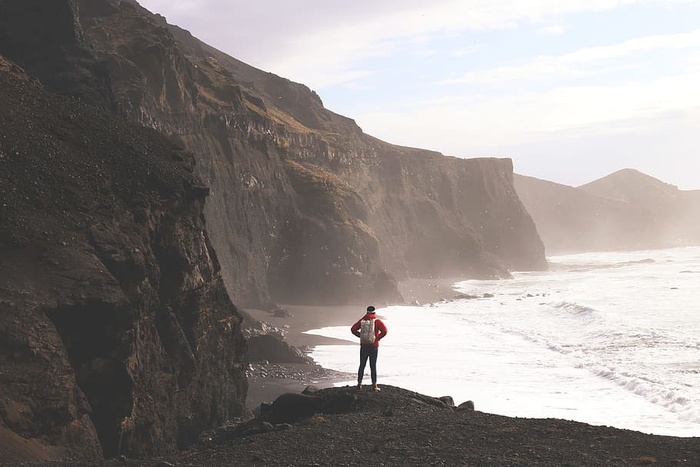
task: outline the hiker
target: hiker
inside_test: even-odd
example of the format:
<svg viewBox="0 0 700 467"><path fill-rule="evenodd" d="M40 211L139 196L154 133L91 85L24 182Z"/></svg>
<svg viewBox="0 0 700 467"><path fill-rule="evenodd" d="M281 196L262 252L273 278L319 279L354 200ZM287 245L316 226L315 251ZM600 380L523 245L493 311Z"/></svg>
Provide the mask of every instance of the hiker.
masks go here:
<svg viewBox="0 0 700 467"><path fill-rule="evenodd" d="M360 338L360 364L358 372L358 390L362 390L362 381L367 360L369 359L371 372L372 385L374 391L381 391L377 384L377 378L376 363L377 359L379 342L387 333L387 329L384 323L376 317L375 306L368 306L366 314L351 327L351 331L355 336Z"/></svg>

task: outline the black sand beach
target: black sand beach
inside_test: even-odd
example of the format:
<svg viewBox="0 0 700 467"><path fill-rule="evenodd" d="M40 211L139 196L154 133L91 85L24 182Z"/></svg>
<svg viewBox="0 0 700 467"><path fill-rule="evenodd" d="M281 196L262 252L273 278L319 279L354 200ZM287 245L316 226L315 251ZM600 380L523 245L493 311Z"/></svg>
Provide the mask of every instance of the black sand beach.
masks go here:
<svg viewBox="0 0 700 467"><path fill-rule="evenodd" d="M213 467L236 466L342 466L375 465L403 467L444 466L502 467L513 466L563 467L568 466L700 466L700 439L650 435L639 432L557 419L516 418L479 412L477 400L474 407L454 407L464 401L452 401L425 396L402 388L384 385L381 392L375 393L367 386L360 392L352 385L332 388L334 382L352 380L354 376L332 372L315 365L293 364L256 364L250 366L248 408L259 414L253 419L233 421L227 426L202 434L199 443L186 451L158 460L119 459L102 462L103 466L202 466ZM305 330L338 325L347 326L350 341L350 325L363 314L364 307L319 307L287 306L292 316L278 317L260 310L246 310L253 316L285 330L288 342L300 347L337 342L336 340L304 334ZM449 283L436 284L414 282L411 287L412 298L421 303L452 297ZM22 464L26 465L78 466L95 464L62 462ZM278 396L291 392L291 403L283 404ZM306 395L301 393L309 384L321 388ZM269 406L259 415L261 402L273 402Z"/></svg>
<svg viewBox="0 0 700 467"><path fill-rule="evenodd" d="M294 465L347 466L367 464L391 466L459 465L468 466L650 466L700 465L700 439L648 435L639 432L564 420L513 418L479 412L476 400L476 411L443 406L437 400L399 388L384 386L380 394L367 390L359 392L351 385L333 388L334 383L354 380L355 375L332 372L315 365L252 365L247 408L254 409L265 401L272 401L285 392L301 393L307 385L313 385L330 395L350 394L357 399L352 413L323 413L291 425L286 429L218 442L213 441L205 448L194 450L184 457L195 465L223 465L228 462L238 465L290 466ZM338 340L305 334L307 330L330 326L347 326L349 341L355 341L348 327L364 313L362 306L325 307L285 306L292 316L279 318L259 310L251 310L254 317L286 330L286 342L301 348L322 344L332 344ZM452 289L453 280L410 280L399 285L408 303L427 304L456 298L459 294Z"/></svg>
<svg viewBox="0 0 700 467"><path fill-rule="evenodd" d="M291 316L277 316L270 312L254 309L244 310L254 318L285 330L285 342L303 350L317 345L353 342L357 341L350 332L350 326L364 314L365 306L319 306L283 305ZM320 388L332 387L336 383L355 379L356 374L343 374L325 369L317 365L291 364L272 364L266 365L252 364L249 374L249 389L245 407L255 409L263 402L271 402L278 396L286 392L301 392L307 385L314 385ZM454 298L458 295L452 288L452 284L458 280L444 279L410 279L399 284L399 288L407 303L418 304L426 304ZM331 326L348 326L347 341L340 341L335 339L304 333L307 331ZM377 312L381 317L381 307L377 306Z"/></svg>

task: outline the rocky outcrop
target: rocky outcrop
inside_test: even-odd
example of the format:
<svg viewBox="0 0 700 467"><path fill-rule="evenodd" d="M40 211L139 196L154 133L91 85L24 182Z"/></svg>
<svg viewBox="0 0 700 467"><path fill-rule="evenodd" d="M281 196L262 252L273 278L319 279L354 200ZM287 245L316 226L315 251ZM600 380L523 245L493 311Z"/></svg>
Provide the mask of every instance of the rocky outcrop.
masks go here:
<svg viewBox="0 0 700 467"><path fill-rule="evenodd" d="M251 336L247 341L249 358L250 362L260 362L313 364L313 359L306 355L300 350L290 345L284 341L282 336L271 334Z"/></svg>
<svg viewBox="0 0 700 467"><path fill-rule="evenodd" d="M700 191L684 191L634 170L626 169L577 188L522 176L515 176L515 186L520 197L535 221L548 253L567 253L587 251L623 250L673 247L700 244Z"/></svg>
<svg viewBox="0 0 700 467"><path fill-rule="evenodd" d="M448 158L433 152L393 146L364 134L353 121L326 110L318 96L304 86L250 67L210 47L129 0L60 0L65 18L75 11L80 23L66 20L45 25L57 45L62 33L73 52L56 54L63 67L80 70L95 91L82 93L84 99L96 103L96 94L108 98L106 106L127 119L155 128L182 141L197 157L197 173L212 190L205 211L211 238L222 265L222 276L234 301L245 306L272 306L272 302L333 304L350 303L390 303L400 300L395 278L415 276L506 277L510 269L539 269L546 267L542 246L531 220L512 189L512 167L509 161L492 159L468 160ZM71 93L51 80L50 73L24 52L32 46L43 48L46 44L28 41L25 34L11 30L4 38L1 49L57 92ZM36 21L19 0L1 0L14 14L13 22Z"/></svg>
<svg viewBox="0 0 700 467"><path fill-rule="evenodd" d="M210 467L263 464L272 467L295 465L382 465L388 467L419 467L439 465L464 465L484 467L521 466L554 467L588 465L594 466L691 465L700 459L700 449L697 438L649 435L634 431L548 418L506 417L473 410L473 404L463 403L456 407L449 407L437 399L392 386L383 386L382 392L356 391L347 387L326 388L315 392L306 412L297 413L280 410L281 419L302 420L279 424L273 419L263 417L215 431L205 438L197 449L170 461L175 464L201 465ZM324 408L318 401L331 401L335 399L339 403ZM286 395L280 402L294 400L299 394ZM280 409L287 409L283 404L278 404ZM276 414L270 405L270 414Z"/></svg>
<svg viewBox="0 0 700 467"><path fill-rule="evenodd" d="M504 159L456 159L428 151L393 146L364 134L353 121L326 110L318 96L304 86L255 69L211 48L130 0L52 0L50 7L37 0L0 0L0 52L28 71L31 79L2 74L0 149L2 207L0 211L0 434L28 439L40 446L60 446L62 456L91 459L101 454L155 455L188 445L201 430L240 412L246 392L246 344L240 332L240 317L229 298L239 305L272 308L278 303L332 304L400 301L396 279L415 276L505 277L511 269L546 268L543 248L532 221L513 190L511 161ZM49 95L34 79L50 91L78 98L82 103Z"/></svg>
<svg viewBox="0 0 700 467"><path fill-rule="evenodd" d="M505 277L510 269L539 269L546 267L541 243L530 218L512 188L512 164L507 160L486 159L474 160L451 159L433 152L393 146L366 135L353 121L326 110L318 96L304 86L248 66L212 48L159 17L126 3L96 11L95 2L80 2L83 32L97 54L108 63L116 109L128 118L180 137L198 158L198 171L213 192L205 210L212 239L221 259L224 278L235 301L245 305L260 305L271 301L305 303L392 302L398 299L394 278L435 275Z"/></svg>
<svg viewBox="0 0 700 467"><path fill-rule="evenodd" d="M161 20L127 2L80 2L83 28L92 45L100 54L111 79L115 107L122 116L178 137L197 155L197 171L213 192L205 209L212 241L221 258L223 276L234 300L244 305L267 306L272 302L271 291L276 294L275 301L303 301L342 302L351 297L361 300L370 293L386 301L398 299L395 285L389 281L386 289L375 278L385 277L378 261L364 249L376 242L358 228L358 223L314 215L312 207L300 205L292 183L302 190L309 179L290 176L283 155L285 142L280 140L287 122L272 118L261 99L251 96L211 57L193 60L185 54ZM341 248L334 251L333 262L315 263L316 252L330 240ZM330 196L339 191L321 189L321 195ZM363 274L357 275L353 267Z"/></svg>
<svg viewBox="0 0 700 467"><path fill-rule="evenodd" d="M101 64L89 49L84 39L77 15L77 0L65 0L54 2L46 2L42 0L0 0L0 53L9 57L17 64L25 69L30 76L37 77L53 90L62 94L80 98L102 108L109 109L111 102L109 79Z"/></svg>
<svg viewBox="0 0 700 467"><path fill-rule="evenodd" d="M378 162L374 175L363 184L359 178L353 182L362 187L362 195L370 207L369 222L379 238L381 256L390 271L398 277L464 277L485 278L506 277L511 270L545 269L544 250L530 217L522 205L513 187L513 167L510 159L459 159L425 151L410 150L376 142Z"/></svg>
<svg viewBox="0 0 700 467"><path fill-rule="evenodd" d="M364 134L354 121L325 109L319 96L305 86L253 68L199 41L175 26L169 27L189 58L215 60L246 90L246 96L255 95L268 106L274 106L292 123L285 125L284 156L316 170L322 169L333 173L358 193L362 204L349 212L366 224L377 239L382 268L397 278L437 276L502 277L508 275L508 270L546 269L543 247L529 215L523 207L513 187L512 161L508 159L463 159L446 157L436 152L393 145ZM289 133L301 125L306 129L303 135Z"/></svg>
<svg viewBox="0 0 700 467"><path fill-rule="evenodd" d="M198 433L242 412L247 389L245 371L247 364L246 344L240 331L241 317L228 298L201 214L208 191L193 173L193 156L155 131L125 123L80 102L51 95L12 64L0 58L0 444L24 460L65 457L88 460L119 455L138 456L163 454L195 442Z"/></svg>

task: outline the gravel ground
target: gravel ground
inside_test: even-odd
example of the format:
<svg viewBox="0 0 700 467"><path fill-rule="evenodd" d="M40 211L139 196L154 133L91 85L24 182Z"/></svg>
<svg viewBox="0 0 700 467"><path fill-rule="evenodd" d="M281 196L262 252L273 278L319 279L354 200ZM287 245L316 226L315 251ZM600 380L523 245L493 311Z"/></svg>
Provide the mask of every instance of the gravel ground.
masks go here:
<svg viewBox="0 0 700 467"><path fill-rule="evenodd" d="M548 467L583 466L700 466L700 439L654 436L631 431L555 419L513 418L451 407L436 399L392 386L385 386L377 394L367 385L362 391L350 387L321 389L313 396L293 395L300 398L296 408L310 400L325 409L312 415L294 417L295 411L277 407L277 400L270 408L271 413L248 421L223 427L203 435L200 443L190 450L166 459L140 461L124 459L106 462L108 466L242 466L353 466L362 465L415 467L434 466L543 466ZM85 464L59 463L42 465L80 466Z"/></svg>
<svg viewBox="0 0 700 467"><path fill-rule="evenodd" d="M643 465L700 465L700 439L655 436L607 427L596 427L581 423L552 419L511 418L445 406L435 399L386 385L381 392L375 393L367 386L360 393L354 388L323 389L319 392L328 398L348 394L357 399L346 413L317 414L293 424L277 424L272 431L243 437L213 439L180 456L178 463L189 465L342 466L366 465L401 466L568 466L595 465L618 466Z"/></svg>

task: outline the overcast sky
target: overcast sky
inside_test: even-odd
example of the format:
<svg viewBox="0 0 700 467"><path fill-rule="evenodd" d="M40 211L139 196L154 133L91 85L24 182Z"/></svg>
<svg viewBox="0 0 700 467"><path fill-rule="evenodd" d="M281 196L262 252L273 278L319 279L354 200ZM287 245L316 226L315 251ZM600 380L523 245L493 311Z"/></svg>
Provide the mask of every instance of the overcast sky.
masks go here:
<svg viewBox="0 0 700 467"><path fill-rule="evenodd" d="M633 168L684 189L700 189L700 0L270 0L138 0L144 7L165 17L211 45L251 65L304 84L317 92L328 109L356 120L365 132L391 143L435 150L458 157L512 157L516 172L577 187L622 168Z"/></svg>

